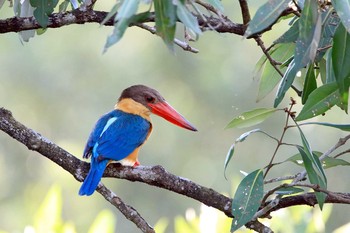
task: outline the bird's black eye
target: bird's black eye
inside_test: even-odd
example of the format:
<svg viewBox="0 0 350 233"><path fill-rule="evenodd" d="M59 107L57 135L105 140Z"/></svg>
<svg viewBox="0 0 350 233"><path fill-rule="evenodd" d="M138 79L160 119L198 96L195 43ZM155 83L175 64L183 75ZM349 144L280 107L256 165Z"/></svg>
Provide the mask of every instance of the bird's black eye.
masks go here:
<svg viewBox="0 0 350 233"><path fill-rule="evenodd" d="M149 103L154 103L155 102L155 98L151 96L146 96L146 101Z"/></svg>

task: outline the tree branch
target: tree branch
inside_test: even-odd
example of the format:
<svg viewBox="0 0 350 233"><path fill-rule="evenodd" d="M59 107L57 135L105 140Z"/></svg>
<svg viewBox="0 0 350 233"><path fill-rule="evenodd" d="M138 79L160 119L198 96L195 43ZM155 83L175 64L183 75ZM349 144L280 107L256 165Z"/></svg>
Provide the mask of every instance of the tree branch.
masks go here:
<svg viewBox="0 0 350 233"><path fill-rule="evenodd" d="M207 205L215 208L225 213L228 217L232 217L231 210L232 199L221 194L212 189L205 187L185 178L179 177L168 172L162 166L155 166L151 167L145 166L140 166L136 168L128 167L124 167L117 164L111 164L105 170L104 177L114 177L131 181L136 181L168 190L189 197ZM28 149L36 151L60 166L65 170L72 174L75 179L81 182L89 171L89 163L81 161L63 149L34 131L28 128L13 118L11 112L3 108L0 108L0 129L19 142L28 147ZM128 219L132 221L144 232L155 232L138 213L135 209L122 202L122 200L100 183L97 191L102 195L113 205L119 209ZM298 205L308 205L313 206L318 203L313 192L304 194L281 198L279 203L269 211L269 213L283 208ZM329 191L327 194L326 203L339 203L350 204L350 193L338 193ZM257 231L264 229L270 232L268 227L255 220L244 225L249 229L253 229ZM262 204L262 208L270 203L268 202Z"/></svg>

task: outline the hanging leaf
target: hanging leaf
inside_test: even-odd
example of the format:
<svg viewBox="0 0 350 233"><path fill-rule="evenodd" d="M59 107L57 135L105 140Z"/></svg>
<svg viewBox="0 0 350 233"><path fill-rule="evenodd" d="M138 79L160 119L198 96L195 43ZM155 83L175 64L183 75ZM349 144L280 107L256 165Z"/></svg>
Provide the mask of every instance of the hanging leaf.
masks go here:
<svg viewBox="0 0 350 233"><path fill-rule="evenodd" d="M103 20L101 23L101 25L103 25L114 16L116 15L120 7L120 2L117 2L112 8L105 18Z"/></svg>
<svg viewBox="0 0 350 233"><path fill-rule="evenodd" d="M344 107L345 112L347 112L348 105L349 89L349 84L350 74L350 36L343 25L344 24L340 24L337 29L335 33L334 38L332 52L332 63L334 72L334 76L338 85L339 90L342 104Z"/></svg>
<svg viewBox="0 0 350 233"><path fill-rule="evenodd" d="M122 19L127 19L132 17L136 12L138 8L140 0L124 0L121 5L117 14L115 18L115 21Z"/></svg>
<svg viewBox="0 0 350 233"><path fill-rule="evenodd" d="M196 35L200 35L202 32L199 27L198 22L198 21L187 8L184 2L185 1L178 0L177 3L177 16L182 23L188 28L193 31Z"/></svg>
<svg viewBox="0 0 350 233"><path fill-rule="evenodd" d="M271 108L258 108L260 109L256 109L246 112L243 113L237 117L236 117L224 128L235 128L235 127L239 128L243 128L253 126L258 124L264 121L269 117L272 116L270 115L279 109Z"/></svg>
<svg viewBox="0 0 350 233"><path fill-rule="evenodd" d="M317 88L316 77L314 71L314 65L312 62L309 66L305 79L304 86L302 94L302 104L305 104L306 101L311 92L312 92Z"/></svg>
<svg viewBox="0 0 350 233"><path fill-rule="evenodd" d="M35 9L33 13L35 18L38 22L41 27L46 28L48 24L49 20L49 18L48 16L52 14L54 10L54 9L58 3L58 0L30 0L30 3Z"/></svg>
<svg viewBox="0 0 350 233"><path fill-rule="evenodd" d="M226 156L224 164L224 175L225 179L227 179L226 176L226 169L234 153L235 144L232 144Z"/></svg>
<svg viewBox="0 0 350 233"><path fill-rule="evenodd" d="M330 83L322 86L314 90L309 96L304 106L298 116L296 117L296 121L299 121L308 119L319 115L322 114L338 103L340 99L339 94L336 83Z"/></svg>
<svg viewBox="0 0 350 233"><path fill-rule="evenodd" d="M280 104L284 97L287 91L292 85L298 71L298 69L295 65L295 60L293 59L290 63L281 81L280 82L279 87L278 87L274 103L274 106L275 108Z"/></svg>
<svg viewBox="0 0 350 233"><path fill-rule="evenodd" d="M290 1L288 0L269 0L263 5L258 9L253 18L249 23L249 24L244 36L247 37L260 32L269 27L276 21L281 14L288 6Z"/></svg>
<svg viewBox="0 0 350 233"><path fill-rule="evenodd" d="M301 147L297 147L302 157L304 164L306 170L311 183L314 184L318 185L319 187L323 189L327 189L327 181L323 171L322 165L321 164L317 157L312 154L309 153L307 149ZM321 192L315 192L316 198L318 202L321 211L326 198L326 194ZM322 171L322 173L319 172L320 168Z"/></svg>
<svg viewBox="0 0 350 233"><path fill-rule="evenodd" d="M232 220L231 231L232 232L238 229L252 219L259 208L261 203L260 203L263 196L263 171L259 169L249 174L242 180L237 189L234 197L232 201L232 214L235 218Z"/></svg>
<svg viewBox="0 0 350 233"><path fill-rule="evenodd" d="M172 1L156 0L154 0L155 16L157 34L162 38L164 42L171 51L174 51L174 44L173 42L175 37L176 23L176 7L173 3Z"/></svg>

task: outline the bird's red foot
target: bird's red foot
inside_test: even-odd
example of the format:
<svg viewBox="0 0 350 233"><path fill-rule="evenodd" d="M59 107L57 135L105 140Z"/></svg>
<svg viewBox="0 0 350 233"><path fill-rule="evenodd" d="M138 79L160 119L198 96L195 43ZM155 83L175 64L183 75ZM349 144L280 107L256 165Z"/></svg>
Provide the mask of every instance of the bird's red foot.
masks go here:
<svg viewBox="0 0 350 233"><path fill-rule="evenodd" d="M133 168L135 168L140 165L140 162L138 161L136 161L133 166Z"/></svg>

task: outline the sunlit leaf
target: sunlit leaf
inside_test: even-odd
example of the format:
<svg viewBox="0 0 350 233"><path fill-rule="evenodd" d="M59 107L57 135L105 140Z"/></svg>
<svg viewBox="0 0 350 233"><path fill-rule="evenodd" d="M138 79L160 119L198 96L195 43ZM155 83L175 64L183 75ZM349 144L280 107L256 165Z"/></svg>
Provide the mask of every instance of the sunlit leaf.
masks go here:
<svg viewBox="0 0 350 233"><path fill-rule="evenodd" d="M290 1L288 0L269 0L263 5L258 9L253 18L249 23L249 24L244 36L248 37L265 29L272 25L278 18L285 9L287 8Z"/></svg>
<svg viewBox="0 0 350 233"><path fill-rule="evenodd" d="M155 16L157 34L161 37L169 49L172 51L174 50L174 44L173 42L175 37L176 23L176 5L174 5L172 1L156 0L154 0Z"/></svg>
<svg viewBox="0 0 350 233"><path fill-rule="evenodd" d="M242 180L237 189L234 197L232 201L232 215L234 216L231 227L231 232L235 231L245 224L251 220L260 206L260 202L263 196L263 171L259 169L249 174Z"/></svg>
<svg viewBox="0 0 350 233"><path fill-rule="evenodd" d="M53 185L48 192L43 200L34 217L34 222L35 222L34 226L37 231L40 232L55 232L57 227L61 225L62 224L62 220L61 216L62 212L62 195L61 190L57 185Z"/></svg>
<svg viewBox="0 0 350 233"><path fill-rule="evenodd" d="M328 110L336 104L340 99L338 90L337 85L336 83L328 83L330 84L325 84L322 86L316 89L309 95L308 99L305 104L298 116L296 118L297 121L305 120L316 116L322 114Z"/></svg>
<svg viewBox="0 0 350 233"><path fill-rule="evenodd" d="M292 187L283 187L281 188L276 191L275 190L275 194L282 195L290 195L299 193L304 192L304 190L300 188Z"/></svg>
<svg viewBox="0 0 350 233"><path fill-rule="evenodd" d="M48 24L49 20L49 18L48 16L52 14L54 10L54 9L58 3L58 0L30 0L30 3L35 9L33 13L36 20L37 20L41 27L46 28Z"/></svg>
<svg viewBox="0 0 350 233"><path fill-rule="evenodd" d="M334 36L332 52L332 58L334 74L339 90L341 98L341 101L344 107L345 112L347 112L348 101L349 93L349 85L347 79L350 79L350 36L343 25L344 24L340 24L337 29Z"/></svg>
<svg viewBox="0 0 350 233"><path fill-rule="evenodd" d="M312 62L309 66L305 79L302 95L302 104L305 104L306 101L311 92L312 92L317 88L316 77L314 71L314 66Z"/></svg>
<svg viewBox="0 0 350 233"><path fill-rule="evenodd" d="M269 117L272 116L270 115L279 109L271 108L258 108L260 109L255 109L241 114L237 117L236 117L225 127L228 128L235 128L235 127L239 128L243 128L253 126L260 123L264 121Z"/></svg>
<svg viewBox="0 0 350 233"><path fill-rule="evenodd" d="M93 222L91 226L88 231L88 233L102 232L107 233L114 233L116 230L116 218L113 213L112 211L106 209L101 211Z"/></svg>
<svg viewBox="0 0 350 233"><path fill-rule="evenodd" d="M336 11L347 31L350 32L350 1L348 0L333 0L332 3Z"/></svg>
<svg viewBox="0 0 350 233"><path fill-rule="evenodd" d="M183 1L179 0L177 2L177 16L182 23L188 28L198 35L202 33L199 27L198 22L198 21L187 8Z"/></svg>
<svg viewBox="0 0 350 233"><path fill-rule="evenodd" d="M166 233L166 231L169 225L169 222L167 218L163 217L161 218L155 223L154 228L155 232L160 233Z"/></svg>
<svg viewBox="0 0 350 233"><path fill-rule="evenodd" d="M303 123L299 124L299 126L306 125L320 125L330 127L336 128L344 131L350 131L350 124L335 124L324 122L305 122L307 123Z"/></svg>

